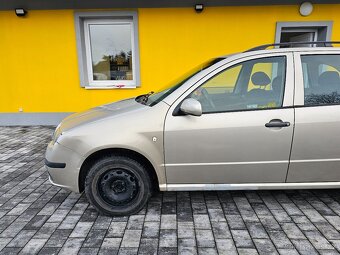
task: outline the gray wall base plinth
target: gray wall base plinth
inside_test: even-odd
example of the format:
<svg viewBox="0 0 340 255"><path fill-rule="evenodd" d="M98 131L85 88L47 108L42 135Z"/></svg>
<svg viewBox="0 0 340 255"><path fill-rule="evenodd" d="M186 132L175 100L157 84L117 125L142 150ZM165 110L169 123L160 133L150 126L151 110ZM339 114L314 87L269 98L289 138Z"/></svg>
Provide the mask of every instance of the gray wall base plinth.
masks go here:
<svg viewBox="0 0 340 255"><path fill-rule="evenodd" d="M0 113L0 126L22 126L43 125L50 125L54 126L59 124L61 120L68 116L69 115L73 113L71 112L64 112L62 113Z"/></svg>

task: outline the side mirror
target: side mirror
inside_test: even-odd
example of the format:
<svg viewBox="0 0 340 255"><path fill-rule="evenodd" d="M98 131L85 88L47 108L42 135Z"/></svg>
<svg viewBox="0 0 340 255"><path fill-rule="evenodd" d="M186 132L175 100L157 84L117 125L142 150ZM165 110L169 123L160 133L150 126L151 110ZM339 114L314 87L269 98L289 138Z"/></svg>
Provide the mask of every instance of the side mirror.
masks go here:
<svg viewBox="0 0 340 255"><path fill-rule="evenodd" d="M191 98L186 98L182 103L180 107L181 112L182 112L189 115L197 116L201 116L202 114L202 108L201 104L198 100Z"/></svg>

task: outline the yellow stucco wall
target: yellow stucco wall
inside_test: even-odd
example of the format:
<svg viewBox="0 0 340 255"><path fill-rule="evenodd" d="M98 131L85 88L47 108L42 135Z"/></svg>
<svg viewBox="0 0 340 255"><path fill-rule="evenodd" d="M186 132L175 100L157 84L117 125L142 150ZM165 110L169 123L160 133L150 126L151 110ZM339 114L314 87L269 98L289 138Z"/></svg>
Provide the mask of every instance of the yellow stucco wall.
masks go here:
<svg viewBox="0 0 340 255"><path fill-rule="evenodd" d="M138 9L139 25L139 38L141 73L141 87L136 89L88 90L80 87L77 58L74 18L74 10L29 11L27 18L19 18L15 16L14 11L0 11L0 112L18 112L20 107L25 112L70 112L83 110L94 106L139 94L162 87L198 64L212 57L245 50L254 46L274 42L276 21L334 21L333 27L332 40L340 40L340 5L314 5L314 10L311 16L305 17L299 15L297 6L220 7L207 8L200 14L196 14L192 8Z"/></svg>

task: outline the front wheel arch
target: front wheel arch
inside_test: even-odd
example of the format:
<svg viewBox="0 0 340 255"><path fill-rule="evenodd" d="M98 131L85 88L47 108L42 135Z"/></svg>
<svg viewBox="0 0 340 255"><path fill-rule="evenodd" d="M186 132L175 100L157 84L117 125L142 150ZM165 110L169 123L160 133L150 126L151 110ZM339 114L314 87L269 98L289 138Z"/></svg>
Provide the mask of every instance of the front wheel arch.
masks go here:
<svg viewBox="0 0 340 255"><path fill-rule="evenodd" d="M144 165L148 172L151 180L154 191L159 191L159 184L158 177L154 168L150 161L146 157L139 153L135 151L127 149L119 148L108 148L110 149L105 149L97 151L88 156L83 163L80 169L78 180L78 185L80 193L84 191L85 187L85 180L88 173L93 164L102 158L109 156L123 156L137 161L141 164Z"/></svg>

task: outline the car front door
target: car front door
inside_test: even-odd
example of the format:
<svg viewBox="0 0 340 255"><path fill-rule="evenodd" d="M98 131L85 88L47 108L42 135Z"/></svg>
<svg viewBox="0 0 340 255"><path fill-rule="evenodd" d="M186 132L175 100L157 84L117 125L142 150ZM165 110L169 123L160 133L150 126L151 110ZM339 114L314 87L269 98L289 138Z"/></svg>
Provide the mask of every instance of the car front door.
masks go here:
<svg viewBox="0 0 340 255"><path fill-rule="evenodd" d="M340 72L340 56L339 52L333 51L319 53L309 52L295 53L294 57L296 65L295 117L296 123L292 148L290 165L287 182L340 182L340 80L339 76Z"/></svg>
<svg viewBox="0 0 340 255"><path fill-rule="evenodd" d="M228 64L215 70L179 98L172 106L166 116L164 134L166 175L168 184L182 184L182 188L189 184L228 184L285 182L288 166L294 123L294 109L291 108L293 101L294 73L292 55L288 54L269 54L265 56L254 56ZM202 106L203 113L200 117L182 114L177 109L183 100L189 97L198 100Z"/></svg>

